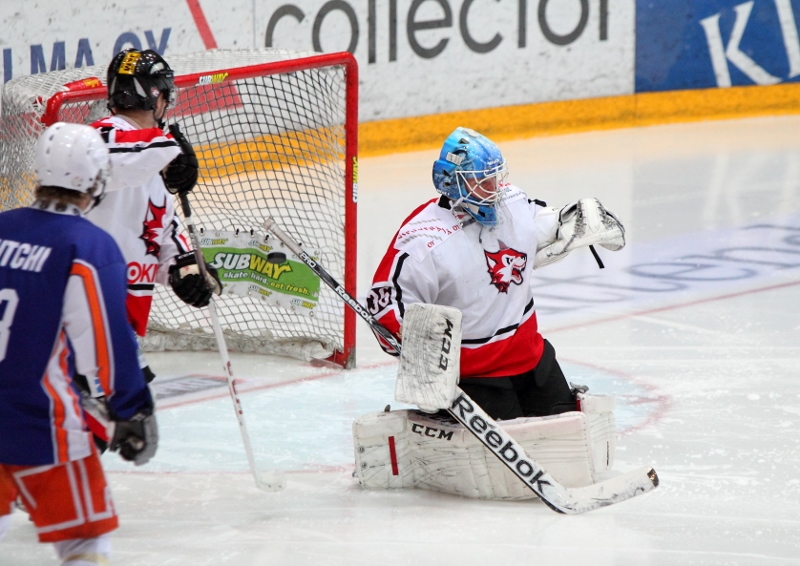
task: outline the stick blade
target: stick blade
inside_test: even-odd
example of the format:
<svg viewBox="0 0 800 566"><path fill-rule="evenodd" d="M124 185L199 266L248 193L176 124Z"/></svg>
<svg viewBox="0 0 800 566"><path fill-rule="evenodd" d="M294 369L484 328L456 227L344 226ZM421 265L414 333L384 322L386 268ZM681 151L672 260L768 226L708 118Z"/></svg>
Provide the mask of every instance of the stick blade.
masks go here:
<svg viewBox="0 0 800 566"><path fill-rule="evenodd" d="M567 514L578 514L615 504L652 491L659 485L659 478L653 467L645 466L640 468L591 485L579 488L574 488L567 490L569 494L568 500L560 503L558 510Z"/></svg>

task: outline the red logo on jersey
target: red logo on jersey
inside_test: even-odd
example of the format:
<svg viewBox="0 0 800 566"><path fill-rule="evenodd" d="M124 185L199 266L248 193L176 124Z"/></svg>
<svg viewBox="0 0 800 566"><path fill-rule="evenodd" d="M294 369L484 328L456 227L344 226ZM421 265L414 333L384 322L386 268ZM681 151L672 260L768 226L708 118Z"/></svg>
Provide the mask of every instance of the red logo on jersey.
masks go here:
<svg viewBox="0 0 800 566"><path fill-rule="evenodd" d="M522 272L526 266L527 262L527 254L521 253L510 248L505 248L495 252L484 251L492 284L496 286L500 292L507 293L511 282L519 286L523 281Z"/></svg>
<svg viewBox="0 0 800 566"><path fill-rule="evenodd" d="M128 284L149 283L155 282L155 277L158 265L157 263L148 264L144 264L137 262L130 262L127 267L127 272Z"/></svg>
<svg viewBox="0 0 800 566"><path fill-rule="evenodd" d="M166 211L166 200L163 206L159 207L150 200L148 203L148 210L143 221L143 231L140 237L145 243L146 247L146 254L158 257L161 246L159 242L161 234L163 231L163 217Z"/></svg>

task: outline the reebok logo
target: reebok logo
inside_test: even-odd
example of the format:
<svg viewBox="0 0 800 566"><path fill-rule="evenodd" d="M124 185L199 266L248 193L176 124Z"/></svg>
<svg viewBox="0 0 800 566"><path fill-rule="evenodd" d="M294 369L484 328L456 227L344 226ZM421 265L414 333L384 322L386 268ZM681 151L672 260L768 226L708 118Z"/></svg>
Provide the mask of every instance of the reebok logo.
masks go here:
<svg viewBox="0 0 800 566"><path fill-rule="evenodd" d="M532 460L528 458L524 451L502 428L491 425L479 414L483 412L462 394L457 395L449 410L457 420L475 434L478 439L508 467L538 493L541 493L545 486L552 485L545 479L541 479L545 472Z"/></svg>

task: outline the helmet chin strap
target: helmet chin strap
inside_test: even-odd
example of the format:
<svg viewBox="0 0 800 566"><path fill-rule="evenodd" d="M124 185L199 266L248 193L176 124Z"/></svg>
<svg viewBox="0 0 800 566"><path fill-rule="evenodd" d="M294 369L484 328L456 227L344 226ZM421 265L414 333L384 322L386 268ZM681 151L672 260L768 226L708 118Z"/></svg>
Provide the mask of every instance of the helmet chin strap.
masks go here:
<svg viewBox="0 0 800 566"><path fill-rule="evenodd" d="M159 128L163 130L164 129L166 124L164 118L166 113L167 107L166 109L166 105L162 111L160 116L156 117L154 109L154 117Z"/></svg>
<svg viewBox="0 0 800 566"><path fill-rule="evenodd" d="M450 209L457 221L463 226L465 226L473 222L477 222L476 218L469 212L467 208L468 204L464 202L464 198L463 197L455 201L451 200Z"/></svg>
<svg viewBox="0 0 800 566"><path fill-rule="evenodd" d="M165 120L166 114L169 108L170 104L165 94L162 92L156 100L154 105L153 112L154 112L153 116L159 128L163 130L166 125ZM157 115L157 109L159 101L163 101L163 106L160 115Z"/></svg>
<svg viewBox="0 0 800 566"><path fill-rule="evenodd" d="M99 205L106 195L107 176L102 176L102 174L98 178L94 186L88 194L91 198L89 206L84 210L84 214L86 214Z"/></svg>
<svg viewBox="0 0 800 566"><path fill-rule="evenodd" d="M100 204L106 195L106 193L104 192L97 196L92 199L92 203L88 209L85 211L88 212L93 209L100 205Z"/></svg>
<svg viewBox="0 0 800 566"><path fill-rule="evenodd" d="M451 201L451 209L455 211L456 208L460 209L468 219L479 223L482 227L486 225L478 219L480 209L480 205L470 203L468 200L472 195L463 193L469 191L459 190L460 197L457 200ZM463 222L463 220L459 218L459 221Z"/></svg>

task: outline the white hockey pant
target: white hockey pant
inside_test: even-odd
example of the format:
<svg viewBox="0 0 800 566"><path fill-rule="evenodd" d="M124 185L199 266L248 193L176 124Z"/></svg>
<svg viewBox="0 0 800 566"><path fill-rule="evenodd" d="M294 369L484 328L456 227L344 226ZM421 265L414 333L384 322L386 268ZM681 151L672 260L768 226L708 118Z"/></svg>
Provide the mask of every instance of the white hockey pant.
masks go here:
<svg viewBox="0 0 800 566"><path fill-rule="evenodd" d="M482 499L511 500L536 498L535 494L528 488L460 424L413 410L400 410L367 414L357 419L353 426L356 476L363 487L371 489L420 488ZM547 417L532 417L501 421L500 425L549 473L565 487L582 487L596 482L598 475L612 468L615 449L614 397L578 394L581 409Z"/></svg>

